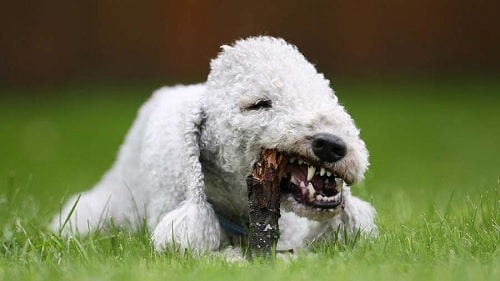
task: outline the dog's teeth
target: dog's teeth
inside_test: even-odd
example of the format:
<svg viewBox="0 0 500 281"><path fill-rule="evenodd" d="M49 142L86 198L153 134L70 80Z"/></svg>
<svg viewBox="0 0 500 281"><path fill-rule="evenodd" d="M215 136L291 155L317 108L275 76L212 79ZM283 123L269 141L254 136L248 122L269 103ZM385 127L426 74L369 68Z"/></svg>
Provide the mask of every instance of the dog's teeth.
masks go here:
<svg viewBox="0 0 500 281"><path fill-rule="evenodd" d="M298 161L299 165L301 165L305 162L303 160L299 159Z"/></svg>
<svg viewBox="0 0 500 281"><path fill-rule="evenodd" d="M334 200L337 201L339 201L341 198L341 193L338 193L338 194L334 196Z"/></svg>
<svg viewBox="0 0 500 281"><path fill-rule="evenodd" d="M321 168L320 171L320 176L323 176L326 172L327 171L323 168Z"/></svg>
<svg viewBox="0 0 500 281"><path fill-rule="evenodd" d="M309 197L310 199L314 199L315 190L312 184L313 183L309 183L307 187L307 188L309 192Z"/></svg>
<svg viewBox="0 0 500 281"><path fill-rule="evenodd" d="M340 178L335 178L335 181L337 190L339 190L340 191L343 187L343 183L344 183L342 179Z"/></svg>
<svg viewBox="0 0 500 281"><path fill-rule="evenodd" d="M326 171L326 174L329 178L332 174L332 172L328 171Z"/></svg>
<svg viewBox="0 0 500 281"><path fill-rule="evenodd" d="M294 163L296 159L295 157L291 157L290 159L289 157L289 163Z"/></svg>
<svg viewBox="0 0 500 281"><path fill-rule="evenodd" d="M316 171L316 167L312 166L309 166L308 168L307 181L311 181Z"/></svg>
<svg viewBox="0 0 500 281"><path fill-rule="evenodd" d="M299 186L301 187L299 188L306 188L306 186L304 182L302 181L301 181Z"/></svg>
<svg viewBox="0 0 500 281"><path fill-rule="evenodd" d="M319 193L316 197L316 200L321 201L323 200L321 199L325 198L320 194Z"/></svg>

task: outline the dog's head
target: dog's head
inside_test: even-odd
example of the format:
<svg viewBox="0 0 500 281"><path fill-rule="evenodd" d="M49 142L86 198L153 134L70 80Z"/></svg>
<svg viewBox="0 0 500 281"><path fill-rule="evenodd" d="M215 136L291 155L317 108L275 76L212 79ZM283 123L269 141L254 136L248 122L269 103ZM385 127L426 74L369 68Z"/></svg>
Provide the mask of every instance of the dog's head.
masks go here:
<svg viewBox="0 0 500 281"><path fill-rule="evenodd" d="M316 218L334 216L342 205L342 186L352 184L362 180L368 165L368 152L351 117L340 103L330 87L328 80L313 67L295 47L280 39L269 37L255 37L238 41L233 46L222 46L223 51L211 62L211 70L207 83L208 93L203 102L207 115L212 117L209 126L219 131L211 137L219 148L218 155L218 165L225 170L235 174L239 180L244 179L250 172L262 148L273 149L286 154L289 162L282 180L283 195L281 202L282 207L308 217Z"/></svg>

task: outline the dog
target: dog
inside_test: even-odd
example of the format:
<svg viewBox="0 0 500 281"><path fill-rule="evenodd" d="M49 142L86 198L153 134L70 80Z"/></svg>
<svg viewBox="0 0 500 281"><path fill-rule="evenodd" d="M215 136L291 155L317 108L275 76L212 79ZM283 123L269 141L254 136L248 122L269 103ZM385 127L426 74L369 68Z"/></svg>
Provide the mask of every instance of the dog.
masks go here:
<svg viewBox="0 0 500 281"><path fill-rule="evenodd" d="M145 221L152 234L152 244L159 251L175 247L203 252L218 251L232 235L241 234L248 219L248 203L246 179L258 159L262 149L272 149L285 154L289 162L281 182L281 217L279 221L281 236L277 245L278 250L302 248L310 242L330 236L337 231L350 235L376 236L378 231L375 221L376 211L370 204L352 195L349 187L362 180L369 165L367 149L353 120L338 100L326 79L305 58L296 47L279 38L262 36L248 38L221 47L221 52L211 61L209 77L205 83L161 88L142 106L119 151L118 157L111 168L92 189L70 199L53 220L51 229L64 233L85 233L107 227L112 219L114 225L131 229L137 228Z"/></svg>

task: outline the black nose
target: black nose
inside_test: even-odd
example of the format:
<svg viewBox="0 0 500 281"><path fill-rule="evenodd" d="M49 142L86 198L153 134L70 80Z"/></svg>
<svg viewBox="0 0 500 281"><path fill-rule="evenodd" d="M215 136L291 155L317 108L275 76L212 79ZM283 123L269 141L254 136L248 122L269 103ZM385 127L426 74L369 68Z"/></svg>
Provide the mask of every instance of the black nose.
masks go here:
<svg viewBox="0 0 500 281"><path fill-rule="evenodd" d="M313 136L312 147L314 154L318 157L324 162L335 162L341 159L346 155L347 151L347 147L344 141L339 137L331 134L325 133L318 133Z"/></svg>

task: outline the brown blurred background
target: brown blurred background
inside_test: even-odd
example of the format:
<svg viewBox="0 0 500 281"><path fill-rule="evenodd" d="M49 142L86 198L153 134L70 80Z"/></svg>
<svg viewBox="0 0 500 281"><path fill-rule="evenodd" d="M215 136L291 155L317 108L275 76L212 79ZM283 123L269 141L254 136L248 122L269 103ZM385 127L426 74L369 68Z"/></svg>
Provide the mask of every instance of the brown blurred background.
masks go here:
<svg viewBox="0 0 500 281"><path fill-rule="evenodd" d="M167 82L203 81L208 73L208 61L217 54L220 45L252 35L266 34L282 37L294 43L324 73L343 76L378 75L405 73L418 73L424 75L435 73L497 73L500 69L500 26L497 22L500 1L457 1L449 0L389 1L238 1L86 0L18 0L3 2L0 9L0 85L29 85L64 83L68 81L145 80L161 80Z"/></svg>

